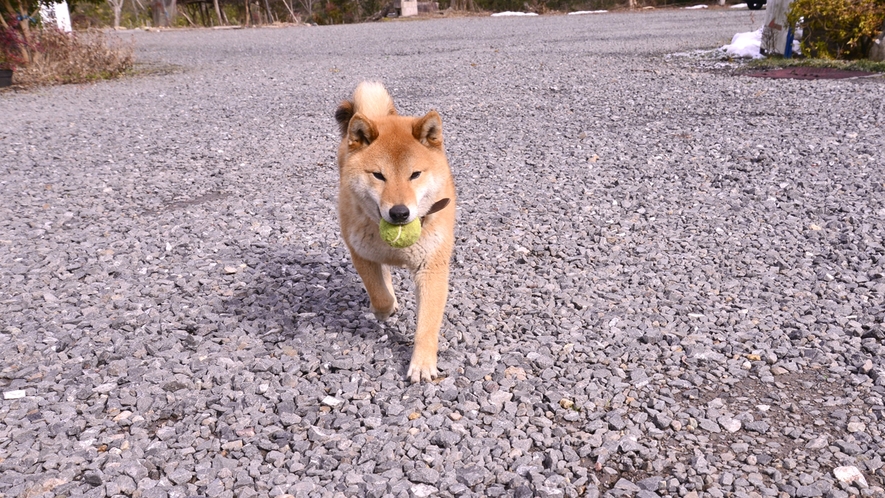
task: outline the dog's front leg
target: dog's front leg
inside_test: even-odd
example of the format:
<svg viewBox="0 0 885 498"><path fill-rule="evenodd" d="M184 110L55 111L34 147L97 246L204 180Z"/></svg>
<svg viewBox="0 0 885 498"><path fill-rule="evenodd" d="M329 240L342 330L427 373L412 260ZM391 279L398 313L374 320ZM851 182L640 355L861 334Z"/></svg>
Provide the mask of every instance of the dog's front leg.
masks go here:
<svg viewBox="0 0 885 498"><path fill-rule="evenodd" d="M382 321L387 319L396 311L397 303L393 290L390 269L385 265L364 259L351 250L351 255L354 266L361 278L370 300L371 309L377 320Z"/></svg>
<svg viewBox="0 0 885 498"><path fill-rule="evenodd" d="M437 365L438 337L446 305L448 290L448 268L447 267L430 270L418 270L414 275L418 313L414 349L409 369L407 374L413 383L423 380L430 381L438 375Z"/></svg>

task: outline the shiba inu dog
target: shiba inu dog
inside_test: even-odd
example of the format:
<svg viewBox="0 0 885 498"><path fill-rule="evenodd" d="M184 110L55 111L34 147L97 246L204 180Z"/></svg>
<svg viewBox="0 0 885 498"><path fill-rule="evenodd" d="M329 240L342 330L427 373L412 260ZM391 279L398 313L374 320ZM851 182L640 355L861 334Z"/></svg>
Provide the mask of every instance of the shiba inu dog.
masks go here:
<svg viewBox="0 0 885 498"><path fill-rule="evenodd" d="M454 241L455 206L455 187L444 149L441 117L433 109L422 117L398 116L391 97L382 84L375 82L363 82L356 87L352 100L342 102L335 113L342 137L338 152L339 182L339 217L341 234L350 252L353 263L368 293L372 311L378 320L385 320L396 311L397 303L392 284L390 266L404 267L409 270L415 283L417 307L417 326L414 349L407 375L413 383L438 377L437 360L438 338L448 294L449 265ZM421 233L417 242L406 248L393 248L382 240L378 226L382 218L393 225L405 225L417 219L421 220Z"/></svg>

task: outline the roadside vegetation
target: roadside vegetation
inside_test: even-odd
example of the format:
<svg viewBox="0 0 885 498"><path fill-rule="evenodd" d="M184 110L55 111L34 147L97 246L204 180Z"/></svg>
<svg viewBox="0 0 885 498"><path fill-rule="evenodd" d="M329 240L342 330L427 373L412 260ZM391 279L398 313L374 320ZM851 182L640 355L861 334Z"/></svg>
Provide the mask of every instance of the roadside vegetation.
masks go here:
<svg viewBox="0 0 885 498"><path fill-rule="evenodd" d="M885 73L885 40L882 35L885 30L885 0L794 0L790 3L786 18L787 25L793 26L800 49L788 58L776 54L749 62L748 67L752 69L766 69L798 67L824 68L875 73Z"/></svg>
<svg viewBox="0 0 885 498"><path fill-rule="evenodd" d="M360 22L381 19L396 12L392 0L137 0L74 0L71 17L75 27L98 27L117 26L126 28L151 27L191 27L246 26L276 23L308 23L321 25ZM539 13L628 8L632 4L638 7L658 7L702 3L703 0L597 0L443 0L431 1L419 0L419 11L424 12L448 12L468 14L475 12L528 11ZM740 0L728 0L732 3Z"/></svg>
<svg viewBox="0 0 885 498"><path fill-rule="evenodd" d="M40 0L3 0L0 4L0 70L14 70L14 84L27 86L31 85L86 82L116 77L131 70L134 64L133 46L123 42L106 28L211 27L234 27L288 23L335 24L380 20L396 13L392 0L71 0L69 5L74 33L67 33L43 23L40 17ZM793 59L771 58L752 62L757 67L814 66L884 72L885 64L866 60L870 53L885 42L876 43L885 28L885 0L793 0L787 21L803 33L800 43L802 56ZM619 9L694 5L699 0L439 0L435 1L419 1L419 12L463 14L509 11L528 11L540 14L581 10ZM741 0L727 0L732 4Z"/></svg>
<svg viewBox="0 0 885 498"><path fill-rule="evenodd" d="M796 67L806 67L829 68L851 71L862 71L874 73L885 73L885 62L876 62L865 59L853 60L846 60L792 57L793 58L785 58L778 56L771 56L771 57L760 59L755 59L748 62L748 66L754 69L766 69Z"/></svg>
<svg viewBox="0 0 885 498"><path fill-rule="evenodd" d="M14 85L25 86L66 83L81 83L116 77L131 69L134 63L133 46L100 30L85 30L66 32L49 23L45 26L40 21L40 6L39 1L5 0L0 9L0 68L3 72L12 71L12 81Z"/></svg>
<svg viewBox="0 0 885 498"><path fill-rule="evenodd" d="M116 77L131 69L134 61L132 43L128 44L99 30L88 30L81 32L67 33L55 28L30 29L27 38L14 25L3 28L2 41L11 43L3 45L0 57L0 65L13 70L15 85L28 86L68 83L81 83Z"/></svg>
<svg viewBox="0 0 885 498"><path fill-rule="evenodd" d="M855 60L867 58L885 27L885 0L795 0L791 3L786 22L801 29L803 34L800 43L802 53L812 58L821 59L834 59Z"/></svg>

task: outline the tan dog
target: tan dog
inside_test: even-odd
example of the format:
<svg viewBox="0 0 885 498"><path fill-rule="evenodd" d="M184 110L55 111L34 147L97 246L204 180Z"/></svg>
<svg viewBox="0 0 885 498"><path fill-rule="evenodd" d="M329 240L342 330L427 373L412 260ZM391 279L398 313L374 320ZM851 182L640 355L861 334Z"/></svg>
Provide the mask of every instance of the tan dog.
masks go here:
<svg viewBox="0 0 885 498"><path fill-rule="evenodd" d="M415 346L407 374L413 382L432 379L438 375L437 364L438 338L448 294L449 263L454 242L455 188L444 150L441 118L435 110L419 118L398 115L389 94L381 83L363 82L355 90L352 101L344 101L337 110L336 116L342 135L338 156L340 178L339 213L341 231L355 267L368 293L372 311L378 320L385 320L396 311L397 305L391 280L390 265L410 269L416 287L418 312ZM381 218L392 224L404 225L420 217L422 224L421 237L414 245L399 249L391 247L380 238L379 224Z"/></svg>

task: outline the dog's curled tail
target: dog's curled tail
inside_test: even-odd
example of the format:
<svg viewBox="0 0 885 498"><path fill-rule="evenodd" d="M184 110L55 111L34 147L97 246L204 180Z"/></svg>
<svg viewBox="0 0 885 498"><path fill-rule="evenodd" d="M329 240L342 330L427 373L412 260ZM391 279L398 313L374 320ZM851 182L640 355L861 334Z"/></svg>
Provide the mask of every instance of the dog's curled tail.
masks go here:
<svg viewBox="0 0 885 498"><path fill-rule="evenodd" d="M396 114L393 101L388 92L382 83L373 81L364 81L358 85L354 92L353 101L356 113L358 112L371 119L388 115Z"/></svg>
<svg viewBox="0 0 885 498"><path fill-rule="evenodd" d="M351 117L358 112L369 119L397 114L391 97L382 83L373 81L364 81L358 85L354 92L353 101L343 101L336 111L335 117L340 129L342 136L346 135Z"/></svg>

